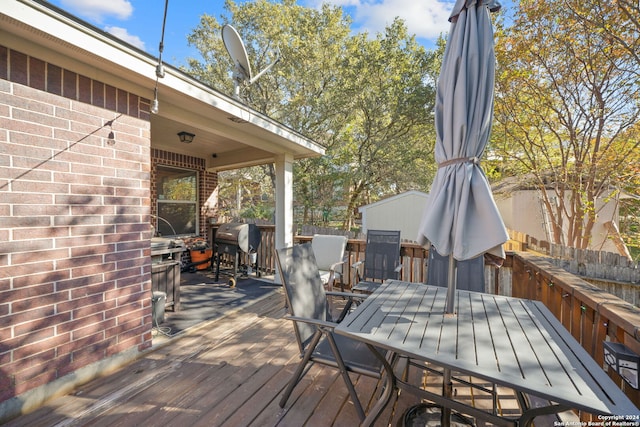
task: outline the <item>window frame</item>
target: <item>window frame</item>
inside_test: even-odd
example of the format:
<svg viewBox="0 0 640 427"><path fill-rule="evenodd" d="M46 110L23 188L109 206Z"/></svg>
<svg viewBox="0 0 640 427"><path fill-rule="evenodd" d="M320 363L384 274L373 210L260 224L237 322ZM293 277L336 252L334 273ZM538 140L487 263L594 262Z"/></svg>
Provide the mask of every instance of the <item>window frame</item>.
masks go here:
<svg viewBox="0 0 640 427"><path fill-rule="evenodd" d="M200 175L198 170L194 169L177 167L166 165L157 165L156 181L155 183L157 191L156 202L157 223L156 225L158 232L163 228L167 228L166 220L170 222L168 218L163 218L161 206L178 205L188 205L193 206L193 218L195 225L193 232L180 232L181 230L174 229L175 225L171 224L174 234L162 234L162 236L178 237L197 236L199 232L200 223L199 212L199 185ZM195 200L175 200L165 199L161 179L172 172L178 175L183 175L187 174L195 177L194 187Z"/></svg>

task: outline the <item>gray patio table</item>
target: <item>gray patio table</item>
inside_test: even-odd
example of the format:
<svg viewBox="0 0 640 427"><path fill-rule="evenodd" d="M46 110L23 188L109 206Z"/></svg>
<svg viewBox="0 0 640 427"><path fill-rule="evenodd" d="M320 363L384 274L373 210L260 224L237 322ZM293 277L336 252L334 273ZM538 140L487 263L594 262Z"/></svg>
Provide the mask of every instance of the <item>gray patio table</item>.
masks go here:
<svg viewBox="0 0 640 427"><path fill-rule="evenodd" d="M374 345L415 361L428 362L434 365L513 389L519 394L530 394L550 401L547 406L532 408L525 407L520 417L516 419L473 407L454 398L448 399L409 383L394 375L393 368L387 364L387 383L383 394L368 414L362 425L371 425L386 405L397 386L442 406L499 425L527 425L538 415L562 412L568 409L577 409L598 415L613 415L638 424L640 411L544 305L538 301L458 290L455 315L445 314L446 288L393 280L384 283L335 328L335 333L365 342L374 353Z"/></svg>

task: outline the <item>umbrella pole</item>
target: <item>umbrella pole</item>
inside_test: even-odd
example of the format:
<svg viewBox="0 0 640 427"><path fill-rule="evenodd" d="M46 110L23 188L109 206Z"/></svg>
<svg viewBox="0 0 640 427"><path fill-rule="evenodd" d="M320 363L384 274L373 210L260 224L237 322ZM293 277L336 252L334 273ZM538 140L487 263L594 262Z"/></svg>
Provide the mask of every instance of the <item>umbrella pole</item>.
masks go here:
<svg viewBox="0 0 640 427"><path fill-rule="evenodd" d="M446 309L445 314L454 314L455 300L455 294L457 282L457 276L456 261L452 254L450 254L449 259L447 281L447 286ZM443 375L443 397L450 399L453 391L452 389L451 370L445 367ZM451 409L449 408L443 407L441 413L441 427L449 427L451 419Z"/></svg>
<svg viewBox="0 0 640 427"><path fill-rule="evenodd" d="M456 261L452 254L450 254L449 259L447 281L446 311L444 312L447 314L454 314L455 296L456 287L457 281L457 277Z"/></svg>

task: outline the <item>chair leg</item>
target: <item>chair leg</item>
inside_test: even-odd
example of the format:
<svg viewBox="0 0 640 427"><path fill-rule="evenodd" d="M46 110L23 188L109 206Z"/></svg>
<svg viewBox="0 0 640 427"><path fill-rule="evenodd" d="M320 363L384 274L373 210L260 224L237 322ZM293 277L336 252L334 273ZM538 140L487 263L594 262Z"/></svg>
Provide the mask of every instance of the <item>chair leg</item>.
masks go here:
<svg viewBox="0 0 640 427"><path fill-rule="evenodd" d="M326 335L340 371L348 390L357 412L360 420L363 421L366 416L361 403L358 397L354 386L349 376L349 374L345 364L342 358L334 338L331 333L327 333Z"/></svg>
<svg viewBox="0 0 640 427"><path fill-rule="evenodd" d="M319 329L314 335L303 356L303 359L299 363L279 403L280 408L284 408L284 407L293 390L303 375L304 370L311 357L311 356L322 336L322 333Z"/></svg>
<svg viewBox="0 0 640 427"><path fill-rule="evenodd" d="M368 427L373 426L379 415L389 402L394 393L397 395L398 390L392 364L395 364L397 358L397 354L392 354L388 357L382 356L374 346L367 344L367 346L372 353L380 360L384 368L384 372L381 379L384 383L382 387L382 392L376 404L371 408L368 416L363 420L361 420L361 426Z"/></svg>

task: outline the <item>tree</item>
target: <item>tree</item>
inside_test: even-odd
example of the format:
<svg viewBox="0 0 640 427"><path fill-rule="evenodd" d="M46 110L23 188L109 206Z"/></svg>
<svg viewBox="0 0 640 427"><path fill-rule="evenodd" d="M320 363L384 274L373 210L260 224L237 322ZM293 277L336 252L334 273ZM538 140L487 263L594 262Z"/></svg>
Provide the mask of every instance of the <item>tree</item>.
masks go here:
<svg viewBox="0 0 640 427"><path fill-rule="evenodd" d="M350 190L344 226L349 229L357 205L377 200L383 195L394 194L413 188L425 188L433 177L433 145L435 140L431 113L434 103L434 86L426 83L430 58L413 37L408 37L405 23L396 19L386 30L384 35L378 35L375 40L369 40L366 33L354 36L349 46L349 54L343 67L347 84L343 90L344 104L349 106L350 116L349 124L340 135L340 145L336 151L340 164L350 165L349 186Z"/></svg>
<svg viewBox="0 0 640 427"><path fill-rule="evenodd" d="M597 0L584 0L580 2L573 0L564 0L565 7L570 11L574 18L582 22L586 28L599 32L602 36L611 46L615 46L617 51L624 50L630 57L630 63L635 63L635 67L628 70L637 77L640 72L640 20L640 2L632 0L619 0L604 2Z"/></svg>
<svg viewBox="0 0 640 427"><path fill-rule="evenodd" d="M640 86L637 79L638 69L632 54L610 43L610 37L602 31L596 31L589 21L576 18L574 11L589 7L579 1L521 1L512 27L503 30L496 47L498 67L495 118L498 124L491 145L503 156L516 162L508 166L514 170L531 174L535 185L540 191L547 214L551 221L554 242L581 248L589 248L591 232L597 217L598 200L612 196L625 185L623 174L618 173L637 152L640 143L631 131L637 123L640 112ZM572 9L566 8L566 3L571 3Z"/></svg>
<svg viewBox="0 0 640 427"><path fill-rule="evenodd" d="M221 25L232 22L242 36L254 69L262 69L274 59L268 54L279 47L283 59L272 70L241 92L242 101L326 146L326 158L298 161L294 170L294 195L296 204L301 207L305 221L313 220L315 211L326 211L341 205L347 207L331 213L333 217L340 216L345 227L351 227L355 205L386 195L393 194L409 188L425 188L432 175L433 121L430 117L434 96L428 75L431 58L413 37L409 37L403 23L397 20L382 34L371 40L365 34L351 35L350 22L341 8L324 5L318 10L298 6L295 0L283 0L277 3L264 0L239 4L226 0L225 8L231 16L220 16L221 22L205 14L188 39L202 53L203 61L191 59L185 71L228 94L234 93L230 75L232 65L220 37ZM270 165L265 168L273 176Z"/></svg>
<svg viewBox="0 0 640 427"><path fill-rule="evenodd" d="M628 71L636 77L636 82L640 77L640 12L640 2L629 0L619 0L608 2L602 2L598 0L587 0L579 4L583 7L576 7L573 1L567 1L567 7L577 19L583 21L595 31L601 32L607 39L612 46L617 46L619 50L624 52L631 57L630 64L635 65ZM640 195L637 190L640 186L640 150L637 150L634 157L629 159L628 166L621 171L624 176L619 180L626 183L624 189L631 197L623 198L620 202L620 211L621 215L620 230L625 241L629 246L634 259L640 259ZM640 124L635 126L635 135L630 138L640 139Z"/></svg>

